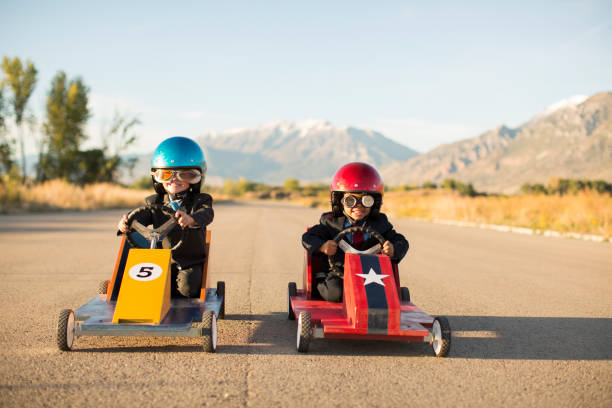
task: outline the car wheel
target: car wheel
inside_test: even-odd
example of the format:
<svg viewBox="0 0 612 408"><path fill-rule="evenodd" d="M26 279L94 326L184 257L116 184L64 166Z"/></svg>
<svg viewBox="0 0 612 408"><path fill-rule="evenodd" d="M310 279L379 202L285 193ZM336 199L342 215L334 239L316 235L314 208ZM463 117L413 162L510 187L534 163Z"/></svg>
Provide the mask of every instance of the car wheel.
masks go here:
<svg viewBox="0 0 612 408"><path fill-rule="evenodd" d="M65 309L60 312L58 324L57 329L57 337L56 342L59 349L63 351L70 351L74 342L75 324L74 312L70 309Z"/></svg>
<svg viewBox="0 0 612 408"><path fill-rule="evenodd" d="M312 338L312 330L311 317L310 312L305 312L303 311L299 313L297 329L297 350L300 352L306 353L308 350L310 342Z"/></svg>
<svg viewBox="0 0 612 408"><path fill-rule="evenodd" d="M206 352L215 352L217 344L217 322L215 314L211 311L205 311L202 316L202 321L200 325L201 334L202 338L203 350Z"/></svg>
<svg viewBox="0 0 612 408"><path fill-rule="evenodd" d="M445 317L440 316L435 318L432 326L432 330L433 338L432 345L433 351L436 357L445 357L449 354L451 345L451 332L450 325L448 321Z"/></svg>
<svg viewBox="0 0 612 408"><path fill-rule="evenodd" d="M408 288L406 287L402 287L400 288L401 300L405 302L410 302L410 293Z"/></svg>
<svg viewBox="0 0 612 408"><path fill-rule="evenodd" d="M291 281L288 285L288 297L287 301L288 307L288 319L291 320L295 320L295 314L292 308L291 303L291 297L297 296L297 292L296 283Z"/></svg>
<svg viewBox="0 0 612 408"><path fill-rule="evenodd" d="M220 319L224 319L225 315L225 282L223 281L219 281L217 282L217 286L216 295L219 297L223 297L223 298L219 312L219 314L218 318Z"/></svg>
<svg viewBox="0 0 612 408"><path fill-rule="evenodd" d="M110 282L109 280L102 280L104 281L100 281L98 287L98 294L104 294L106 295L108 291L108 287Z"/></svg>

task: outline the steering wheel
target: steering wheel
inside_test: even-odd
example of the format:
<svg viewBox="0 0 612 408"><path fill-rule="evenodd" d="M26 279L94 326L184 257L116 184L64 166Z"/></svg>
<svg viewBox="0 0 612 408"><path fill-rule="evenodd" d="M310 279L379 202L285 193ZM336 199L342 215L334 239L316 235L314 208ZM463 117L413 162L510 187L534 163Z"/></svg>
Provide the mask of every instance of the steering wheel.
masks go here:
<svg viewBox="0 0 612 408"><path fill-rule="evenodd" d="M133 229L145 238L150 244L150 249L155 249L158 242L163 240L178 224L176 218L174 217L175 211L168 208L168 207L156 204L148 204L150 205L140 207L131 212L128 217L127 222L128 228ZM147 211L152 213L154 210L158 210L169 217L169 219L159 227L155 228L151 226L145 226L135 219L137 215ZM173 250L177 249L183 244L186 232L185 228L180 227L181 229L181 233L179 241L170 249ZM129 243L136 248L146 248L138 244L138 243L128 232L126 236Z"/></svg>
<svg viewBox="0 0 612 408"><path fill-rule="evenodd" d="M339 232L333 239L345 253L350 253L365 254L369 255L379 253L381 252L385 241L384 237L376 231L366 226L353 226ZM348 234L355 232L360 232L369 234L380 243L366 250L357 250L344 240L342 238ZM341 267L342 263L334 263L334 255L329 255L328 260L330 267L330 272L343 279L343 271Z"/></svg>

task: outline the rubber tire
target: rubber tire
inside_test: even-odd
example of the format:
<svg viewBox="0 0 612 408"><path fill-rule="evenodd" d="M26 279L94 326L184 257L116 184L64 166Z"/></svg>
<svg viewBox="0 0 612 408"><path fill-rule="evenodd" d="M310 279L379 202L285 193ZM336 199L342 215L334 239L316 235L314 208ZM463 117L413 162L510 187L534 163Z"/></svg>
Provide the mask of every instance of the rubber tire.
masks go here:
<svg viewBox="0 0 612 408"><path fill-rule="evenodd" d="M217 341L217 331L216 316L212 311L208 310L203 313L202 317L202 321L200 324L200 328L202 339L203 351L212 353L216 351Z"/></svg>
<svg viewBox="0 0 612 408"><path fill-rule="evenodd" d="M400 290L401 298L400 296L401 301L408 302L410 302L410 293L408 288L406 287L401 287Z"/></svg>
<svg viewBox="0 0 612 408"><path fill-rule="evenodd" d="M69 309L64 309L60 312L58 321L56 343L60 351L70 351L74 342L74 331L75 325L74 314L73 310ZM68 333L71 329L73 333Z"/></svg>
<svg viewBox="0 0 612 408"><path fill-rule="evenodd" d="M295 314L291 306L291 297L297 296L297 290L296 283L291 281L288 285L288 297L287 301L288 309L288 320L295 320L296 318Z"/></svg>
<svg viewBox="0 0 612 408"><path fill-rule="evenodd" d="M298 318L297 337L297 351L300 352L305 353L308 351L309 345L312 339L312 328L311 317L310 312L301 311Z"/></svg>
<svg viewBox="0 0 612 408"><path fill-rule="evenodd" d="M434 318L434 324L432 327L432 332L435 336L435 332L436 322L439 322L440 335L439 339L434 338L432 345L433 352L436 357L445 357L449 354L451 346L451 330L450 325L446 317L439 316ZM438 339L439 343L436 342Z"/></svg>
<svg viewBox="0 0 612 408"><path fill-rule="evenodd" d="M217 287L216 294L219 298L219 296L223 297L223 300L220 308L219 313L218 319L224 319L225 317L225 282L223 281L217 281Z"/></svg>
<svg viewBox="0 0 612 408"><path fill-rule="evenodd" d="M98 287L98 294L102 294L106 295L108 291L108 287L110 283L110 281L108 280L102 280L104 281L100 281Z"/></svg>

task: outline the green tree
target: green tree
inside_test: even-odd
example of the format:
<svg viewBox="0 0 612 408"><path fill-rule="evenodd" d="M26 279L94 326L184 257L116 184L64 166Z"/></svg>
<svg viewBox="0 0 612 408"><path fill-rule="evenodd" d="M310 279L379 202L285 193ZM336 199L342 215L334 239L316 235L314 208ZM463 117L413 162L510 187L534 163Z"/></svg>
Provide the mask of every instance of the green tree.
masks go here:
<svg viewBox="0 0 612 408"><path fill-rule="evenodd" d="M9 140L5 138L6 134L6 104L4 96L4 84L0 82L0 173L9 173L10 170L13 164L12 159L11 145Z"/></svg>
<svg viewBox="0 0 612 408"><path fill-rule="evenodd" d="M284 182L284 189L289 191L293 191L294 192L299 190L299 182L297 179L293 178L286 178Z"/></svg>
<svg viewBox="0 0 612 408"><path fill-rule="evenodd" d="M460 182L457 182L457 190L461 195L473 197L477 195L477 193L475 189L474 188L472 183L465 184Z"/></svg>
<svg viewBox="0 0 612 408"><path fill-rule="evenodd" d="M132 183L130 187L136 189L145 190L149 190L153 188L153 182L151 176L144 176L137 179Z"/></svg>
<svg viewBox="0 0 612 408"><path fill-rule="evenodd" d="M603 192L612 193L612 184L610 184L602 180L594 180L592 183L592 189L600 193L605 193Z"/></svg>
<svg viewBox="0 0 612 408"><path fill-rule="evenodd" d="M88 94L89 90L80 78L68 82L65 72L59 71L52 81L51 89L48 94L46 108L46 120L43 126L46 152L42 155L40 163L42 176L44 179L61 178L71 181L78 181L79 174L83 174L83 167L89 167L81 162L89 158L80 154L79 148L81 144L87 137L84 131L85 124L90 116L88 106Z"/></svg>
<svg viewBox="0 0 612 408"><path fill-rule="evenodd" d="M441 186L443 189L447 189L456 190L457 188L457 181L453 179L446 179L442 182Z"/></svg>
<svg viewBox="0 0 612 408"><path fill-rule="evenodd" d="M88 184L100 181L110 181L103 178L102 173L105 168L106 160L104 150L100 149L92 149L84 151L79 151L74 154L74 158L76 166L71 170L70 179L73 182L80 184Z"/></svg>
<svg viewBox="0 0 612 408"><path fill-rule="evenodd" d="M425 189L437 189L437 185L434 183L430 181L425 181L424 183L423 181L422 188Z"/></svg>
<svg viewBox="0 0 612 408"><path fill-rule="evenodd" d="M224 194L230 195L235 197L244 195L246 192L255 191L258 184L250 182L243 178L238 179L240 180L235 181L228 179L224 180L224 185L222 190Z"/></svg>
<svg viewBox="0 0 612 408"><path fill-rule="evenodd" d="M121 158L120 153L124 151L137 140L137 136L132 129L142 123L137 117L131 117L115 112L109 129L103 136L103 145L104 160L100 169L97 181L117 182L119 177L119 171L122 166L126 168L131 173L138 158L131 158L125 159Z"/></svg>
<svg viewBox="0 0 612 408"><path fill-rule="evenodd" d="M570 187L570 180L561 178L551 178L549 181L549 186L548 190L549 190L551 194L556 194L563 195L567 194Z"/></svg>
<svg viewBox="0 0 612 408"><path fill-rule="evenodd" d="M546 188L543 184L539 183L531 184L527 182L522 185L521 184L520 191L524 194L547 194L548 192Z"/></svg>
<svg viewBox="0 0 612 408"><path fill-rule="evenodd" d="M2 132L6 131L6 104L4 95L5 87L4 83L0 80L0 132Z"/></svg>
<svg viewBox="0 0 612 408"><path fill-rule="evenodd" d="M13 109L15 123L17 130L21 159L21 164L22 176L25 180L26 170L26 164L24 142L22 125L24 118L27 103L34 89L36 82L37 71L33 64L29 61L26 62L25 70L20 59L16 57L11 59L4 55L2 66L4 73L4 81L9 86L12 91L11 105Z"/></svg>

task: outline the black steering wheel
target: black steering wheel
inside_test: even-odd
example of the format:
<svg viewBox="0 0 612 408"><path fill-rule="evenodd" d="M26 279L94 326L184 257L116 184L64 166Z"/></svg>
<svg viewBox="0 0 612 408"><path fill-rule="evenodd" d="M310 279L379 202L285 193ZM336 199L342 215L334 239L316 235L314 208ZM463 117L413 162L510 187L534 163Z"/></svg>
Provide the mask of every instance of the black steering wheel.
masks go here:
<svg viewBox="0 0 612 408"><path fill-rule="evenodd" d="M127 221L127 226L140 234L151 244L149 248L155 248L157 243L165 238L175 227L179 226L181 233L179 240L170 250L176 250L183 244L186 232L185 228L180 227L174 215L175 211L165 206L157 204L148 204L147 206L143 206L136 209L129 214ZM157 228L150 226L145 226L137 221L136 216L147 211L153 213L156 209L169 217L167 221ZM128 232L126 236L129 243L136 248L145 248L138 243Z"/></svg>
<svg viewBox="0 0 612 408"><path fill-rule="evenodd" d="M345 253L366 253L371 254L376 253L380 253L386 240L381 234L367 226L360 226L359 225L350 227L339 232L332 240L338 244L343 241L343 244L339 245ZM355 232L360 232L369 234L378 241L380 245L377 251L371 252L368 250L364 251L360 251L354 248L345 241L342 240L343 237L350 233L354 233ZM328 258L331 273L341 278L343 278L344 273L341 262L334 262L334 255L329 255ZM369 249L377 247L375 246Z"/></svg>

